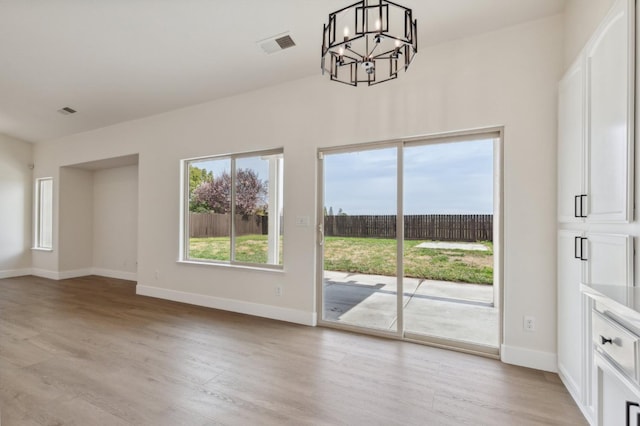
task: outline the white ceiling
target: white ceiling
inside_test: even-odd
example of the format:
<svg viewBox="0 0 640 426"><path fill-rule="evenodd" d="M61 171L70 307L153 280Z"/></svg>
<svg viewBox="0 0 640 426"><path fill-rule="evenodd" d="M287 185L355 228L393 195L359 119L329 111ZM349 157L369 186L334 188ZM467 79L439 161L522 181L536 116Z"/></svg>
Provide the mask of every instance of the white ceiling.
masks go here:
<svg viewBox="0 0 640 426"><path fill-rule="evenodd" d="M329 13L354 2L354 0L0 0L0 132L35 143L212 100L218 98L320 73L320 52L322 27ZM419 46L432 45L560 13L564 10L564 0L396 0L405 6L412 8L419 27ZM289 30L296 47L270 55L265 54L255 42ZM55 111L66 106L79 110L77 114L65 116Z"/></svg>

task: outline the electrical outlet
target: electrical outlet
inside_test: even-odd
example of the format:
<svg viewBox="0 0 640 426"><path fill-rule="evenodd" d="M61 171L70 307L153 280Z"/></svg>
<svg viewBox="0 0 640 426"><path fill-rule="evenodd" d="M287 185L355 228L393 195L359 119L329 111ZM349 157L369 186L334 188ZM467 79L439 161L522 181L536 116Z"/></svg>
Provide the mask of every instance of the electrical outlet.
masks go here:
<svg viewBox="0 0 640 426"><path fill-rule="evenodd" d="M275 289L275 295L277 296L281 296L282 294L282 287L280 286L276 286Z"/></svg>
<svg viewBox="0 0 640 426"><path fill-rule="evenodd" d="M156 281L157 279L158 281L160 274L159 270L156 270L154 276Z"/></svg>
<svg viewBox="0 0 640 426"><path fill-rule="evenodd" d="M531 332L535 331L536 326L535 325L535 317L531 316L524 316L523 323L523 330Z"/></svg>

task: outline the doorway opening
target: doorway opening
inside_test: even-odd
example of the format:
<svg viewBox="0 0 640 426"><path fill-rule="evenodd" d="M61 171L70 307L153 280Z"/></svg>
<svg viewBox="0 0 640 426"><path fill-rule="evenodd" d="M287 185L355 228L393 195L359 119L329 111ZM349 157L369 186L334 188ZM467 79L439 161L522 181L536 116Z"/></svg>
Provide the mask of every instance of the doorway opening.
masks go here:
<svg viewBox="0 0 640 426"><path fill-rule="evenodd" d="M319 201L318 300L319 324L327 326L421 342L498 357L501 338L501 201L501 163L502 129L493 130L324 149L319 150Z"/></svg>

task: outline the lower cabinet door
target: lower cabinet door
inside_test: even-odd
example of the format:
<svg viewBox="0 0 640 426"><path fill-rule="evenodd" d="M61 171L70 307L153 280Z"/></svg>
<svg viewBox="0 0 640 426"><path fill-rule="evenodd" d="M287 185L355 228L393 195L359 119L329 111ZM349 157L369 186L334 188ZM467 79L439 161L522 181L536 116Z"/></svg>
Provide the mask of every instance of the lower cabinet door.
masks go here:
<svg viewBox="0 0 640 426"><path fill-rule="evenodd" d="M603 362L598 362L598 372L601 398L600 399L599 425L604 426L640 426L640 397L638 397L637 389L626 380L621 379L620 375L613 372L613 367L602 367Z"/></svg>
<svg viewBox="0 0 640 426"><path fill-rule="evenodd" d="M576 248L576 238L579 241L581 235L573 231L559 230L558 235L557 292L558 339L557 343L558 367L560 373L566 386L575 400L583 403L584 369L583 355L585 351L583 325L583 300L580 290L583 262L575 256ZM587 343L591 344L591 338L587 335Z"/></svg>

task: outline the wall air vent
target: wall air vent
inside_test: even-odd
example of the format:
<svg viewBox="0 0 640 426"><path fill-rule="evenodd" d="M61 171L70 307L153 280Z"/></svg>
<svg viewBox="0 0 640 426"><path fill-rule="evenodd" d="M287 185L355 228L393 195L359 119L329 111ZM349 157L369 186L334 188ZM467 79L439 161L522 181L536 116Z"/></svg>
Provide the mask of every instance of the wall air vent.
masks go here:
<svg viewBox="0 0 640 426"><path fill-rule="evenodd" d="M69 107L64 107L56 111L60 113L60 114L67 115L73 114L77 112L77 111Z"/></svg>
<svg viewBox="0 0 640 426"><path fill-rule="evenodd" d="M291 36L287 33L283 33L263 40L258 41L257 44L268 54L272 54L282 50L290 48L296 45L294 41Z"/></svg>

